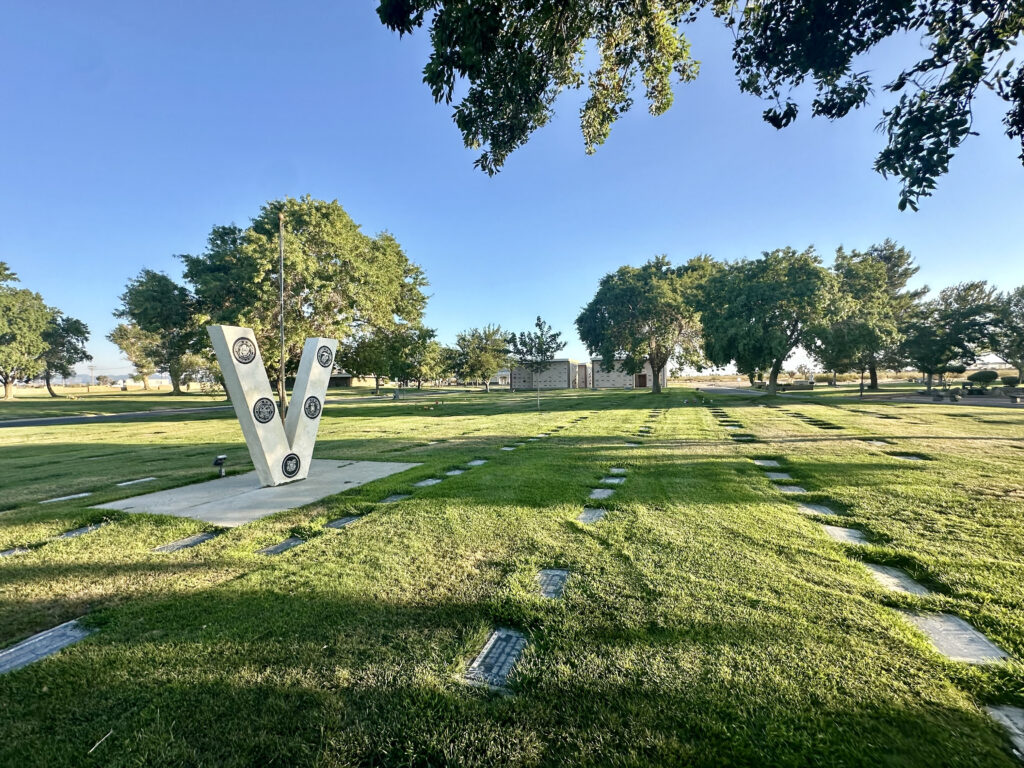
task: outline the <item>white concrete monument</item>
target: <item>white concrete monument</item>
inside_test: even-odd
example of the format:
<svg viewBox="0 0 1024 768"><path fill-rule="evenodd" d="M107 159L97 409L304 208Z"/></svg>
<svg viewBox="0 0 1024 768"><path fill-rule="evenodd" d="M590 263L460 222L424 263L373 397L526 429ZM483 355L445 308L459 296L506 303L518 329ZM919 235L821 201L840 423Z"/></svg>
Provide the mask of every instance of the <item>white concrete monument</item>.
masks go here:
<svg viewBox="0 0 1024 768"><path fill-rule="evenodd" d="M312 455L326 393L333 367L338 340L323 338L309 338L305 342L286 420L282 423L270 384L253 331L248 328L217 325L206 327L223 374L225 385L243 432L258 477L263 486L275 486L307 478L312 461Z"/></svg>

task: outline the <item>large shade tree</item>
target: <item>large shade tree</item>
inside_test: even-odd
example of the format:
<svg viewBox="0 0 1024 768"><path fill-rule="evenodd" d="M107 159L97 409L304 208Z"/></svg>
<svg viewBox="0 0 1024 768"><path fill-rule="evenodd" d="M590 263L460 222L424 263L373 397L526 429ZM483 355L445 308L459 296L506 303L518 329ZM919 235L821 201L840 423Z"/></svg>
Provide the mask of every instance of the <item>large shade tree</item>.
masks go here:
<svg viewBox="0 0 1024 768"><path fill-rule="evenodd" d="M336 200L328 202L307 196L267 202L245 230L234 225L213 227L203 254L182 256L187 281L193 286L199 323L242 325L254 329L266 365L281 394L285 383L279 375L281 357L279 331L281 315L278 293L279 265L279 230L284 229L284 311L286 376L295 374L306 337L321 336L343 339L358 333L387 332L403 323L418 323L424 309L426 280L420 268L408 259L397 240L387 231L374 237L366 236Z"/></svg>
<svg viewBox="0 0 1024 768"><path fill-rule="evenodd" d="M823 266L813 247L800 252L788 247L764 253L760 259L732 262L721 267L706 281L702 299L702 318L706 356L711 365L722 366L733 363L741 373L751 376L756 372L768 372L768 391L777 392L778 377L786 360L798 346L808 347L812 344L814 330L841 319L842 313L835 275Z"/></svg>
<svg viewBox="0 0 1024 768"><path fill-rule="evenodd" d="M156 372L157 366L151 356L151 350L157 346L159 341L155 334L143 330L133 323L120 323L106 337L109 341L117 346L123 355L132 365L134 369L133 378L142 383L143 389L147 391L151 389L149 378Z"/></svg>
<svg viewBox="0 0 1024 768"><path fill-rule="evenodd" d="M874 362L880 351L893 347L900 339L898 317L888 289L886 266L879 260L839 248L832 269L836 277L837 293L832 312L808 329L808 352L814 356L828 372L839 373L854 370L863 375Z"/></svg>
<svg viewBox="0 0 1024 768"><path fill-rule="evenodd" d="M154 364L157 371L169 374L173 394L181 394L182 377L185 372L184 360L188 354L203 346L195 318L195 300L188 288L177 283L167 275L144 268L137 277L130 279L121 298L121 307L114 313L117 318L128 321L149 335L145 354Z"/></svg>
<svg viewBox="0 0 1024 768"><path fill-rule="evenodd" d="M493 375L510 364L507 335L499 325L488 325L481 328L473 328L458 334L456 338L457 357L455 363L455 369L463 380L477 380L484 382L485 390L489 392L490 380Z"/></svg>
<svg viewBox="0 0 1024 768"><path fill-rule="evenodd" d="M1017 369L1019 381L1024 382L1024 285L1000 295L997 299L992 339L993 352L1004 361Z"/></svg>
<svg viewBox="0 0 1024 768"><path fill-rule="evenodd" d="M93 360L85 346L89 339L89 330L87 325L82 321L64 314L58 310L52 310L52 315L43 336L46 347L42 355L43 368L42 373L47 390L52 397L57 397L52 382L55 377L68 377L74 375L74 368L77 363Z"/></svg>
<svg viewBox="0 0 1024 768"><path fill-rule="evenodd" d="M972 281L945 288L934 299L921 303L914 313L901 349L906 360L927 377L927 389L931 389L936 375L944 382L945 375L952 372L960 372L974 363L986 350L991 340L997 310L996 293L985 281Z"/></svg>
<svg viewBox="0 0 1024 768"><path fill-rule="evenodd" d="M652 392L661 393L661 375L673 357L682 365L696 364L701 360L699 311L696 305L699 286L711 269L709 259L699 257L683 267L673 267L666 256L658 256L640 267L624 266L602 278L597 293L576 318L576 327L581 339L591 354L599 356L604 370L612 370L617 366L628 373L641 373L648 363L652 373Z"/></svg>
<svg viewBox="0 0 1024 768"><path fill-rule="evenodd" d="M4 400L11 400L14 396L14 383L32 378L42 372L44 365L42 356L48 346L44 337L52 317L52 310L47 307L39 294L29 290L16 287L12 284L18 282L17 275L11 271L6 263L0 261L0 381L4 386Z"/></svg>
<svg viewBox="0 0 1024 768"><path fill-rule="evenodd" d="M650 0L644 3L595 0L379 0L378 15L387 27L406 35L429 22L432 50L423 76L436 102L455 103L454 118L467 147L482 150L475 163L488 174L499 170L509 154L552 118L556 96L564 89L586 89L587 95L579 116L587 152L607 140L612 123L631 108L641 86L650 114L663 114L672 104L674 83L695 80L699 69L683 30L706 9L727 25L733 34L733 56L739 88L768 102L762 119L781 129L798 117L797 92L812 94L811 114L836 120L867 104L877 86L892 94L893 104L882 110L880 124L887 142L875 161L876 170L901 180L900 208L916 207L919 198L929 195L958 147L973 131L973 106L979 90L991 89L1006 102L1005 130L1009 136L1024 141L1024 66L1010 57L1024 27L1024 5L1017 0L982 0L966 5L958 0L847 2L784 0L762 3L715 0ZM888 71L884 62L872 70L862 69L861 56L888 39L911 36L921 42L920 58ZM584 70L585 50L594 50L598 64L588 72Z"/></svg>

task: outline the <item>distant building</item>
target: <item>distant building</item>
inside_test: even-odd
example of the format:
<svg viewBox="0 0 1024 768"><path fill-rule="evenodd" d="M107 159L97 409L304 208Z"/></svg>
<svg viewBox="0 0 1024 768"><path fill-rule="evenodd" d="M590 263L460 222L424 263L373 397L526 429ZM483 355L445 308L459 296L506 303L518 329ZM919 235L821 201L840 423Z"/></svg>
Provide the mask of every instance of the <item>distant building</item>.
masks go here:
<svg viewBox="0 0 1024 768"><path fill-rule="evenodd" d="M653 371L649 363L645 363L643 371L636 374L630 374L621 369L621 360L616 360L612 371L603 370L601 358L593 358L592 363L592 382L591 387L595 389L614 388L631 388L636 389L651 388L653 383ZM667 366L661 370L660 379L662 388L667 386Z"/></svg>
<svg viewBox="0 0 1024 768"><path fill-rule="evenodd" d="M511 385L513 389L548 389L587 388L589 381L589 364L566 358L552 360L542 371L535 373L522 366L517 366L512 369L511 376Z"/></svg>

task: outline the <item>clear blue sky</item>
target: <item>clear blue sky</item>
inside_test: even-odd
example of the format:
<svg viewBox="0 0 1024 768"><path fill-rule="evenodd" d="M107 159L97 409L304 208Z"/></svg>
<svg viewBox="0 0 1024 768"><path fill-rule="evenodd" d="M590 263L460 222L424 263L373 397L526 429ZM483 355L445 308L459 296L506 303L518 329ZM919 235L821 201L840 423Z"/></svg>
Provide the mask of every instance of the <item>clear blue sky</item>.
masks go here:
<svg viewBox="0 0 1024 768"><path fill-rule="evenodd" d="M1000 103L988 94L978 105L975 136L959 154L936 194L918 214L897 212L897 185L870 170L883 138L876 131L878 104L837 124L807 118L779 133L759 120L764 104L737 91L728 54L729 36L712 24L702 24L690 37L704 68L698 82L678 89L675 106L661 118L648 117L642 102L618 124L596 156L584 156L577 120L579 93L564 94L553 120L492 179L476 171L445 106L435 106L420 79L429 41L423 31L402 40L379 25L373 0L223 3L49 2L8 4L0 34L1 257L45 300L90 324L97 372L127 372L128 366L103 338L115 323L111 315L126 280L145 266L179 275L176 253L201 251L211 225L247 221L267 199L305 194L340 201L367 233L390 229L431 280L427 319L447 343L460 330L489 323L520 331L539 313L570 338L569 354L584 355L571 323L604 273L662 252L679 262L702 252L730 260L784 245L861 248L890 236L912 250L922 267L921 280L936 287L967 279L988 279L1004 289L1024 283L1024 173L1016 156L1020 148L1002 134ZM893 43L863 64L884 71L916 51L915 42Z"/></svg>

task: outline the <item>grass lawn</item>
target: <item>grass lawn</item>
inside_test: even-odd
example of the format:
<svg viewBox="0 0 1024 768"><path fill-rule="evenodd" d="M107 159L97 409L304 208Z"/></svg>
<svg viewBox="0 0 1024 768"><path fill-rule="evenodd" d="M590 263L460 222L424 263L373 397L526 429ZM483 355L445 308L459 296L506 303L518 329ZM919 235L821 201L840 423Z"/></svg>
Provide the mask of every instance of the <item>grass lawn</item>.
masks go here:
<svg viewBox="0 0 1024 768"><path fill-rule="evenodd" d="M226 452L233 472L250 466L233 413L155 414L151 421L0 429L0 550L23 546L31 551L0 559L0 648L76 616L96 634L48 659L0 677L0 766L259 765L347 766L360 765L1014 766L1008 738L983 712L984 704L1024 704L1024 412L970 406L715 396L714 401L758 441L739 443L688 390L673 388L664 393L567 391L545 394L539 414L533 393L447 394L442 406L414 400L337 402L326 407L315 457L423 462L419 468L227 532L193 549L160 555L151 548L205 529L202 523L181 518L103 513L86 505L211 478L213 455ZM946 660L896 612L900 608L940 610L964 617L1015 658L1006 663L974 667ZM466 685L460 679L493 627L518 628L530 641L503 694ZM829 505L870 538L867 546L838 545L809 517L767 480L752 458L776 458L811 501ZM924 598L888 592L873 580L860 561L898 565L935 593ZM626 480L602 506L610 513L595 525L576 522L590 491L612 466L626 468ZM541 598L535 577L545 567L571 571L563 600ZM255 551L295 533L307 542L275 558ZM110 524L77 539L51 541L61 531L106 519ZM347 528L324 528L325 521L353 513L365 516ZM478 457L489 461L452 478L442 474ZM90 498L40 505L40 499L91 491ZM114 482L156 476L144 486L117 488ZM826 429L800 420L800 413L842 429ZM411 488L427 477L446 477L438 486ZM379 503L392 493L412 493L407 501ZM534 443L525 438L566 427Z"/></svg>

